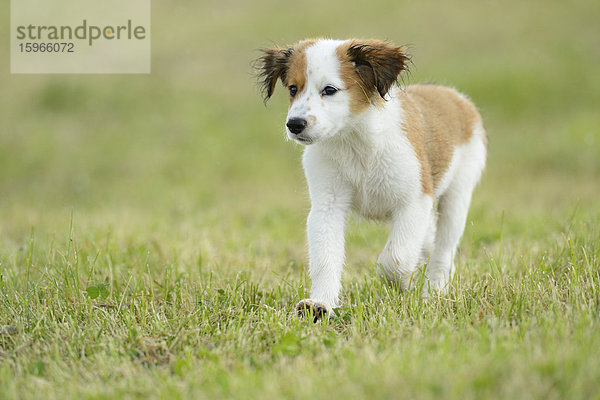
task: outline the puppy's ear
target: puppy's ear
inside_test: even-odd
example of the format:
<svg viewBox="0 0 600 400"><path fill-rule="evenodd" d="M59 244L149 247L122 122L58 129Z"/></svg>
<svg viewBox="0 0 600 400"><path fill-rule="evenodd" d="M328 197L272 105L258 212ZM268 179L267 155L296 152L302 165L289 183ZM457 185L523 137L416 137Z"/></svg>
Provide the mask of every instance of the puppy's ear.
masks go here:
<svg viewBox="0 0 600 400"><path fill-rule="evenodd" d="M273 48L260 50L264 54L256 60L254 64L255 67L258 72L257 75L263 96L265 102L271 97L275 88L278 79L285 83L287 71L289 67L289 62L293 53L293 48L282 48L277 47Z"/></svg>
<svg viewBox="0 0 600 400"><path fill-rule="evenodd" d="M406 70L410 58L406 53L406 46L395 46L387 42L376 40L370 40L368 41L353 41L350 45L347 52L349 59L353 63L358 74L361 78L367 89L376 89L379 94L382 98L387 94L391 86L396 82L401 71Z"/></svg>

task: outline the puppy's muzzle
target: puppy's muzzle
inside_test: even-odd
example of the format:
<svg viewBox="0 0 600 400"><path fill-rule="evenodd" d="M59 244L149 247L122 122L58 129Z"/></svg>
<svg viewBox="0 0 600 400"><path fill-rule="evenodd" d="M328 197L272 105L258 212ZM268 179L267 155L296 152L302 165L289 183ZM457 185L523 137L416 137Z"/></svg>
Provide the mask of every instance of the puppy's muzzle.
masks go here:
<svg viewBox="0 0 600 400"><path fill-rule="evenodd" d="M290 132L293 134L297 135L303 132L307 125L307 121L305 119L299 118L291 118L287 121L286 125Z"/></svg>

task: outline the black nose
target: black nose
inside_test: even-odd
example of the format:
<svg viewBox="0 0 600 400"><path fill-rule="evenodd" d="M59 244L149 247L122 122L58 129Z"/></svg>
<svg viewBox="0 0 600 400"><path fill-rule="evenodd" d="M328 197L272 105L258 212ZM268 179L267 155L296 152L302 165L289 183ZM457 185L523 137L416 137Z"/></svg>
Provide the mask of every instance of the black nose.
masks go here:
<svg viewBox="0 0 600 400"><path fill-rule="evenodd" d="M300 134L305 128L307 124L307 120L300 118L292 118L287 121L286 125L290 131L294 134Z"/></svg>

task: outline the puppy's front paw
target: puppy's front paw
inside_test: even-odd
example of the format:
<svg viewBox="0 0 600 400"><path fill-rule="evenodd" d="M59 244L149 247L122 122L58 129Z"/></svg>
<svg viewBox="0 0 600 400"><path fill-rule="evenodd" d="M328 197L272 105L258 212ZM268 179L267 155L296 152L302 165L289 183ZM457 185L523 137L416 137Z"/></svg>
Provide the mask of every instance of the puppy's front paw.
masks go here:
<svg viewBox="0 0 600 400"><path fill-rule="evenodd" d="M424 300L428 300L430 296L438 295L436 296L442 295L446 295L449 290L449 282L444 279L440 280L426 279L424 283L423 282L422 296Z"/></svg>
<svg viewBox="0 0 600 400"><path fill-rule="evenodd" d="M296 312L300 318L310 318L311 314L315 323L322 318L328 315L329 312L327 308L324 304L308 299L304 299L299 302L296 306Z"/></svg>

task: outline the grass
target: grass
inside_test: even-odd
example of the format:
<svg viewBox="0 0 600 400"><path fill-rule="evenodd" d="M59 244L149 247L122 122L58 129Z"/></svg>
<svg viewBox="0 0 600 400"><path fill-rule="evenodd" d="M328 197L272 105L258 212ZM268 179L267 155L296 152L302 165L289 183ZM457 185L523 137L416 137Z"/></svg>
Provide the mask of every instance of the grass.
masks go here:
<svg viewBox="0 0 600 400"><path fill-rule="evenodd" d="M600 232L597 219L586 223L576 222L542 251L497 250L494 255L481 251L473 258L469 257L448 296L422 303L419 293L398 293L371 276L361 274L346 285L344 306L337 319L315 325L296 319L290 311L305 285L293 262L275 267L280 276L266 280L249 270L227 271L204 267L201 261L161 260L155 246L130 244L121 240L79 242L75 233L70 233L73 240L47 249L40 262L35 262L36 240L32 239L11 264L24 266L24 271L9 271L2 277L2 310L19 333L1 336L3 363L0 369L5 395L110 398L122 396L288 398L343 396L385 398L390 396L479 398L483 397L588 398L598 394L598 383L600 280L598 274ZM109 282L107 297L92 299L85 290L99 283ZM509 241L502 244L509 250L520 247Z"/></svg>
<svg viewBox="0 0 600 400"><path fill-rule="evenodd" d="M380 2L376 7L309 1L292 7L270 1L250 3L231 1L218 6L183 2L175 6L153 2L153 73L147 76L9 76L7 63L1 66L0 129L0 398L361 398L600 398L600 228L600 114L600 78L596 72L599 5L594 2L558 3L541 2L475 3ZM449 295L423 302L418 292L398 293L375 278L375 261L386 240L387 227L353 219L348 232L343 304L336 319L314 325L294 318L293 304L308 293L304 221L310 205L299 161L302 149L284 141L281 132L287 102L280 89L265 109L254 84L249 65L259 47L320 35L338 37L378 37L411 44L415 63L409 82L435 81L455 86L471 96L481 109L491 141L487 171L476 192L457 261L458 273ZM1 25L0 32L7 38L9 26Z"/></svg>

